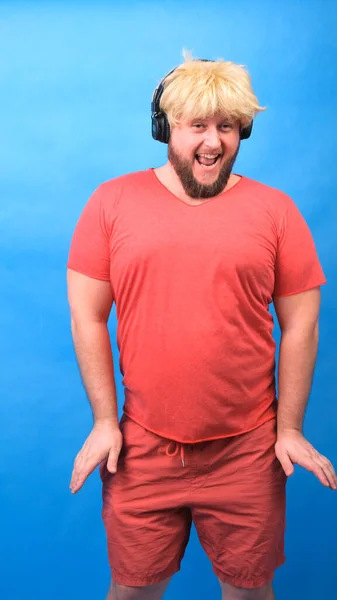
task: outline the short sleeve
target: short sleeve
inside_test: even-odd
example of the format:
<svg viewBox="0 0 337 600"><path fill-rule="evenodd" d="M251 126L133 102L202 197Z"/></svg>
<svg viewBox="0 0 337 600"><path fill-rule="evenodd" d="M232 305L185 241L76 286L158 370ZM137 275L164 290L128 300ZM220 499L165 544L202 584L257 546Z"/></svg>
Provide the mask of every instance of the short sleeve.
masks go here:
<svg viewBox="0 0 337 600"><path fill-rule="evenodd" d="M293 201L289 199L290 201L283 219L279 230L275 268L275 284L273 296L285 296L303 292L326 283L326 281L322 267L319 260L312 235L306 222L299 210Z"/></svg>
<svg viewBox="0 0 337 600"><path fill-rule="evenodd" d="M71 243L67 266L68 268L93 278L106 281L110 280L110 262L109 239L105 222L102 204L102 186L97 188L88 201L81 214L74 231Z"/></svg>

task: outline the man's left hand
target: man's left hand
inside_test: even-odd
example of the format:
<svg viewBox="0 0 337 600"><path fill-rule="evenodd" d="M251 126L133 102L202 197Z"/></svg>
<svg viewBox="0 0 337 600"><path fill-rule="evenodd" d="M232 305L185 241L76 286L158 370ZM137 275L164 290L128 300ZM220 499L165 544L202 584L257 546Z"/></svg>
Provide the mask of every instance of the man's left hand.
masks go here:
<svg viewBox="0 0 337 600"><path fill-rule="evenodd" d="M298 464L309 471L315 474L318 479L324 486L329 487L333 490L337 490L337 477L333 466L329 460L324 456L317 452L315 448L309 443L300 431L294 430L287 430L278 434L275 446L275 453L282 466L284 471L287 476L291 476L294 472L294 464Z"/></svg>

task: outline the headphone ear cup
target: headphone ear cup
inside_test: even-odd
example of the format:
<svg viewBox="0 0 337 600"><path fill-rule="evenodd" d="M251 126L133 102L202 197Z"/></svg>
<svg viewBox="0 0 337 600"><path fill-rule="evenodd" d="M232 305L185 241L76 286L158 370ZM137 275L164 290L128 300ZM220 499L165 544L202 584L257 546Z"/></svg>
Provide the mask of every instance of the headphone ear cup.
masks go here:
<svg viewBox="0 0 337 600"><path fill-rule="evenodd" d="M240 140L244 140L249 138L251 134L253 126L253 121L251 121L251 123L247 126L246 127L241 129L240 136Z"/></svg>
<svg viewBox="0 0 337 600"><path fill-rule="evenodd" d="M151 118L152 124L152 136L154 140L158 141L159 127L159 125L158 120L156 116L152 115L152 120Z"/></svg>
<svg viewBox="0 0 337 600"><path fill-rule="evenodd" d="M166 114L163 114L163 143L164 143L168 144L170 136L170 127Z"/></svg>
<svg viewBox="0 0 337 600"><path fill-rule="evenodd" d="M170 134L170 128L167 117L164 113L158 113L156 116L152 116L152 137L157 141L167 144L169 140Z"/></svg>

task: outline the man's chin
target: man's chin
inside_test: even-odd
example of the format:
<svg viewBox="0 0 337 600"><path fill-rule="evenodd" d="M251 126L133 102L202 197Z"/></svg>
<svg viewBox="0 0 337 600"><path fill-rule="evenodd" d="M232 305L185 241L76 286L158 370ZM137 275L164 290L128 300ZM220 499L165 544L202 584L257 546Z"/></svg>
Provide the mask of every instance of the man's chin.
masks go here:
<svg viewBox="0 0 337 600"><path fill-rule="evenodd" d="M230 174L226 174L218 172L208 173L203 174L197 173L193 171L193 176L196 186L194 187L199 188L200 197L205 197L203 198L212 197L218 195L223 192L228 182Z"/></svg>
<svg viewBox="0 0 337 600"><path fill-rule="evenodd" d="M219 174L209 174L202 176L199 175L195 173L193 173L194 178L197 184L201 186L211 186L215 184L216 184L217 180L218 180Z"/></svg>
<svg viewBox="0 0 337 600"><path fill-rule="evenodd" d="M227 184L222 182L221 183L216 181L207 183L195 180L193 186L189 181L189 185L186 185L186 182L182 182L185 192L191 197L197 199L204 199L211 198L217 196L223 192Z"/></svg>

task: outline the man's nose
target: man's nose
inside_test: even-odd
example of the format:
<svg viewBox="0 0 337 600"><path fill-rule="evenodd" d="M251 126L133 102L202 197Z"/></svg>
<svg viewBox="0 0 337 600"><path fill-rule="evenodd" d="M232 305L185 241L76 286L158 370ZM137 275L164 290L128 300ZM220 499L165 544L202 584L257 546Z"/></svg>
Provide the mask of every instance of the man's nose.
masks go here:
<svg viewBox="0 0 337 600"><path fill-rule="evenodd" d="M209 127L206 132L205 141L206 146L213 150L218 149L221 147L220 136L219 132L217 128L218 127Z"/></svg>

